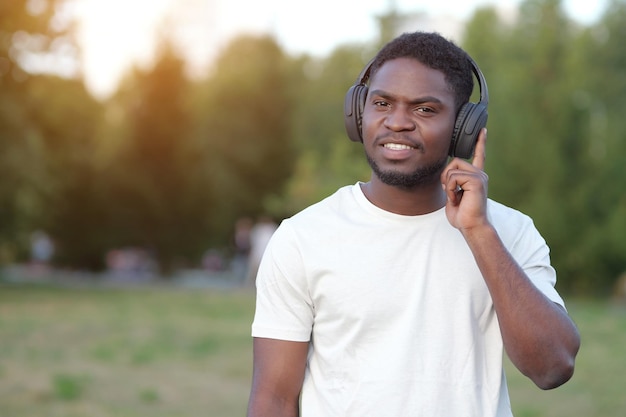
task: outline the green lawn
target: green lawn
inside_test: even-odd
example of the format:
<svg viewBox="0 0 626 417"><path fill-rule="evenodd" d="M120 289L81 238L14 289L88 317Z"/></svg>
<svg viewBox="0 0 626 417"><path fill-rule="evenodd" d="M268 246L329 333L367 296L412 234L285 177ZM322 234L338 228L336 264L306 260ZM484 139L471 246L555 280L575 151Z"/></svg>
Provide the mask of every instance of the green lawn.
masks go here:
<svg viewBox="0 0 626 417"><path fill-rule="evenodd" d="M581 348L577 358L575 375L568 383L554 390L542 391L537 388L509 364L508 378L512 405L516 417L622 417L626 415L626 306L604 302L575 300L566 302L569 311L579 328L582 340Z"/></svg>
<svg viewBox="0 0 626 417"><path fill-rule="evenodd" d="M58 417L139 416L209 416L245 416L251 373L251 341L249 332L254 300L251 292L192 290L135 289L129 290L47 289L32 287L0 287L0 417L40 416Z"/></svg>
<svg viewBox="0 0 626 417"><path fill-rule="evenodd" d="M251 372L251 340L249 334L255 300L251 291L203 289L69 289L32 286L0 285L0 416L96 417L171 416L241 417L245 415ZM583 343L574 379L559 389L545 392L538 389L513 370L508 374L515 417L547 416L552 417L616 417L626 415L626 308L599 302L573 301L567 305L582 333Z"/></svg>

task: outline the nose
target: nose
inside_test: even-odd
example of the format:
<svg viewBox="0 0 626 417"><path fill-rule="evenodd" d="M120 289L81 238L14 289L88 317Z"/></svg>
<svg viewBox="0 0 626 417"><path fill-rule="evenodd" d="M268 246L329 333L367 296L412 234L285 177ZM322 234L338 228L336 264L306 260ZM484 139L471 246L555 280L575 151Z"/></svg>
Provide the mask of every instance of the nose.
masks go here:
<svg viewBox="0 0 626 417"><path fill-rule="evenodd" d="M400 108L396 107L396 108L389 112L386 117L384 121L384 126L390 130L395 131L405 131L414 130L416 126L415 123L406 110L401 107Z"/></svg>

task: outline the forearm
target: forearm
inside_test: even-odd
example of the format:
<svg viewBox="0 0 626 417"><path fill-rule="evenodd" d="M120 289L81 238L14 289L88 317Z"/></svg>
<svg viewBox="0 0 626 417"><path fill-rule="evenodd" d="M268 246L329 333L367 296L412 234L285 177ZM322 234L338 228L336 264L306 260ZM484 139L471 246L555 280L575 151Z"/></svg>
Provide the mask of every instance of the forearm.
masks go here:
<svg viewBox="0 0 626 417"><path fill-rule="evenodd" d="M573 373L574 361L580 342L577 329L565 311L538 290L503 245L492 225L486 225L463 233L472 251L490 292L499 323L505 348L509 357L519 370L534 381L540 387L544 389L554 388L566 382Z"/></svg>

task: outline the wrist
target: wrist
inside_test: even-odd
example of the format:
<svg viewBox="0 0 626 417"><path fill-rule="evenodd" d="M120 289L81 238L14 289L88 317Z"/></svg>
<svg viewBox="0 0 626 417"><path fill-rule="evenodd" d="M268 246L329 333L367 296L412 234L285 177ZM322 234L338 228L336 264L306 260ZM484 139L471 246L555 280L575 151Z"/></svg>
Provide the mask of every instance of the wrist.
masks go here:
<svg viewBox="0 0 626 417"><path fill-rule="evenodd" d="M484 222L468 227L461 229L460 230L465 239L470 243L474 241L478 243L494 238L498 237L496 230L493 226L489 221L485 220Z"/></svg>

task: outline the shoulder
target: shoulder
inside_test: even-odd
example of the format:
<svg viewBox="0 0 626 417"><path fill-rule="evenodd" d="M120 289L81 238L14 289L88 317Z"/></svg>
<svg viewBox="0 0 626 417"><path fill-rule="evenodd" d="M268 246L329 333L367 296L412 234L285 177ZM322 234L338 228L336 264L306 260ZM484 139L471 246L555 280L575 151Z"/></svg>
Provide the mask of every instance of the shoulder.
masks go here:
<svg viewBox="0 0 626 417"><path fill-rule="evenodd" d="M355 214L359 211L359 204L356 200L355 193L352 185L341 188L329 196L320 201L285 219L281 222L273 237L273 245L282 247L286 246L297 247L302 250L312 247L322 247L346 233L346 229L353 223Z"/></svg>
<svg viewBox="0 0 626 417"><path fill-rule="evenodd" d="M496 201L489 199L488 202L488 215L491 221L497 224L512 224L518 226L523 224L532 223L532 219L525 213Z"/></svg>
<svg viewBox="0 0 626 417"><path fill-rule="evenodd" d="M537 229L533 220L530 216L520 211L490 199L488 202L488 215L490 220L496 229L499 235L505 244L510 250L513 246L517 246L521 243L533 245L546 245L545 241Z"/></svg>
<svg viewBox="0 0 626 417"><path fill-rule="evenodd" d="M351 185L340 188L332 194L320 201L306 208L287 219L284 222L297 225L302 224L308 225L323 221L338 214L344 213L354 208L356 201L354 194L354 187L357 185Z"/></svg>

